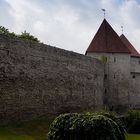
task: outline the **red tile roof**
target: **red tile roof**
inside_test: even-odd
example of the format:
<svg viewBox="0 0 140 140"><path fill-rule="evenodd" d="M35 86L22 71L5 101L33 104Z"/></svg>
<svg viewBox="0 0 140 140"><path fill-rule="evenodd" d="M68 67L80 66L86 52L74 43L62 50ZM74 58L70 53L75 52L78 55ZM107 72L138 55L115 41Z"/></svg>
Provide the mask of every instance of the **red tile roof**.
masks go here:
<svg viewBox="0 0 140 140"><path fill-rule="evenodd" d="M124 35L122 34L120 37L123 42L130 51L131 52L131 56L136 57L140 57L140 55L134 47Z"/></svg>
<svg viewBox="0 0 140 140"><path fill-rule="evenodd" d="M105 18L102 23L94 37L87 50L86 53L90 53L94 52L99 53L130 53L129 49L127 48L121 40L120 38L110 25L106 20Z"/></svg>

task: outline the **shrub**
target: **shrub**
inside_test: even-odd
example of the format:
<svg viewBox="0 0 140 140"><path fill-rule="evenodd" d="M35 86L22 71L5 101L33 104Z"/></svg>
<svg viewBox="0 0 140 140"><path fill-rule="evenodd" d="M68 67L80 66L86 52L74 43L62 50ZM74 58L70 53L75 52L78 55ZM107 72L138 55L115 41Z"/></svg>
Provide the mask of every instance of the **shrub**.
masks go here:
<svg viewBox="0 0 140 140"><path fill-rule="evenodd" d="M35 42L39 42L38 38L35 37L29 33L28 33L25 31L20 34L22 35L17 36L20 38L26 40L34 41Z"/></svg>
<svg viewBox="0 0 140 140"><path fill-rule="evenodd" d="M140 111L136 110L132 110L128 112L125 117L124 120L127 132L136 134L140 134Z"/></svg>
<svg viewBox="0 0 140 140"><path fill-rule="evenodd" d="M55 119L51 126L50 125L50 130L48 134L48 140L125 140L125 138L124 134L120 129L116 122L109 118L102 115L88 114L90 113L84 114L77 114L73 113L75 114L67 114L61 115Z"/></svg>
<svg viewBox="0 0 140 140"><path fill-rule="evenodd" d="M119 117L116 117L116 114L113 112L108 112L102 111L104 112L88 112L85 114L96 115L102 115L111 119L116 122L119 127L119 129L120 129L122 133L126 133L124 121L123 123L123 119L122 121Z"/></svg>
<svg viewBox="0 0 140 140"><path fill-rule="evenodd" d="M115 116L117 115L112 112L100 112L99 114L103 115L111 119L116 122L119 127L119 128L121 131L121 132L125 133L126 132L125 127L125 125L123 121L118 117Z"/></svg>
<svg viewBox="0 0 140 140"><path fill-rule="evenodd" d="M41 42L38 40L39 39L29 33L25 31L23 32L19 35L18 35L13 32L11 32L6 28L2 26L0 26L0 34L8 36L12 38L19 38L25 40L33 41L34 42L39 42L37 43Z"/></svg>

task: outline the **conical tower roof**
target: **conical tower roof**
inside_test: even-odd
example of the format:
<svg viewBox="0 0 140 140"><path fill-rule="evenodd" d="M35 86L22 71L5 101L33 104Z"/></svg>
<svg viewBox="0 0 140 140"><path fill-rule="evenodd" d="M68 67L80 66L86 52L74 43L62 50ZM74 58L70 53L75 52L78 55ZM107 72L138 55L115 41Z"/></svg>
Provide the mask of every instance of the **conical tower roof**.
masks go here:
<svg viewBox="0 0 140 140"><path fill-rule="evenodd" d="M124 35L122 34L120 37L123 42L129 50L131 52L131 56L136 57L140 57L140 55L134 47Z"/></svg>
<svg viewBox="0 0 140 140"><path fill-rule="evenodd" d="M121 40L120 38L110 25L106 20L105 18L102 23L94 37L87 50L86 53L91 53L95 52L96 53L130 53L129 49L127 48Z"/></svg>

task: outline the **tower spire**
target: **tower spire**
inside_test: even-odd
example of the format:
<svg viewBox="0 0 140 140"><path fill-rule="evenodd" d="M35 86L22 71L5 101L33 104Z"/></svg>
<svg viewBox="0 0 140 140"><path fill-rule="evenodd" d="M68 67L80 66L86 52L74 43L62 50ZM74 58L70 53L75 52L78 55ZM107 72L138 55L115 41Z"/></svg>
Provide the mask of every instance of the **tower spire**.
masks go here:
<svg viewBox="0 0 140 140"><path fill-rule="evenodd" d="M102 10L104 15L104 20L106 16L106 9L100 9Z"/></svg>

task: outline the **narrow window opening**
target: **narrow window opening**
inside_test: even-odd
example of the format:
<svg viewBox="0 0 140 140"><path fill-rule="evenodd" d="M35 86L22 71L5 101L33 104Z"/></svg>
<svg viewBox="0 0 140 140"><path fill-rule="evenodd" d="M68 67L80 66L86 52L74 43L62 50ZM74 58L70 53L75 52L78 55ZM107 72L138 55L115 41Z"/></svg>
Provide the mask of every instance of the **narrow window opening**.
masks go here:
<svg viewBox="0 0 140 140"><path fill-rule="evenodd" d="M116 62L116 58L114 56L114 62Z"/></svg>
<svg viewBox="0 0 140 140"><path fill-rule="evenodd" d="M109 103L108 102L107 98L108 100L107 93L107 88L106 90L105 88L104 93L103 103L105 104Z"/></svg>
<svg viewBox="0 0 140 140"><path fill-rule="evenodd" d="M116 77L114 73L114 75L114 80Z"/></svg>
<svg viewBox="0 0 140 140"><path fill-rule="evenodd" d="M133 75L132 78L135 79L135 75Z"/></svg>
<svg viewBox="0 0 140 140"><path fill-rule="evenodd" d="M104 75L104 80L107 79L107 74Z"/></svg>

